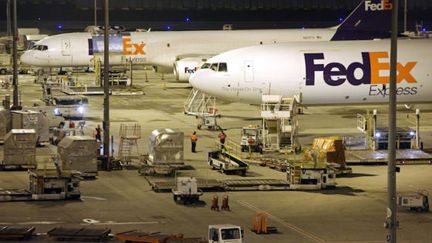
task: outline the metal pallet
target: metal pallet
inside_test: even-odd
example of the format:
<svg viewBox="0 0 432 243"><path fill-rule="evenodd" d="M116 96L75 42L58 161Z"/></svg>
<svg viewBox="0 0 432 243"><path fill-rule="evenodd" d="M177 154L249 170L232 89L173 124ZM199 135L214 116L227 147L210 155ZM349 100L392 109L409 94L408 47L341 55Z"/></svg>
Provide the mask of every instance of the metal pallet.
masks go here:
<svg viewBox="0 0 432 243"><path fill-rule="evenodd" d="M278 190L289 190L290 188L288 182L284 180L274 179L234 179L216 180L198 179L198 188L204 191L218 190L235 191L247 191ZM152 181L148 178L146 179L154 191L159 192L164 192L171 191L172 188L174 188L175 184L174 180L160 181Z"/></svg>
<svg viewBox="0 0 432 243"><path fill-rule="evenodd" d="M266 190L289 190L290 186L288 182L284 180L274 179L227 179L222 181L221 181L223 185L223 188L228 191L247 190L259 191Z"/></svg>
<svg viewBox="0 0 432 243"><path fill-rule="evenodd" d="M95 241L103 241L107 240L111 231L112 230L108 228L100 229L76 228L70 228L56 227L47 232L48 236L60 241L68 240L72 240Z"/></svg>
<svg viewBox="0 0 432 243"><path fill-rule="evenodd" d="M17 227L3 226L1 227L0 228L0 240L28 240L32 237L34 230L35 232L35 227Z"/></svg>

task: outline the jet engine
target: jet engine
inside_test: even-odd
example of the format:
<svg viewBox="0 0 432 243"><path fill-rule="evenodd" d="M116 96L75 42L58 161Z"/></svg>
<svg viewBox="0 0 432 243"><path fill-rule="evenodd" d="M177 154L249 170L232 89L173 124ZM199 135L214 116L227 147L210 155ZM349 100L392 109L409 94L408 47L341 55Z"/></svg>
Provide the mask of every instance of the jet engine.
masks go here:
<svg viewBox="0 0 432 243"><path fill-rule="evenodd" d="M187 57L189 58L185 58L175 61L174 64L174 73L178 81L189 81L189 79L190 75L196 72L200 66L207 60L199 57Z"/></svg>

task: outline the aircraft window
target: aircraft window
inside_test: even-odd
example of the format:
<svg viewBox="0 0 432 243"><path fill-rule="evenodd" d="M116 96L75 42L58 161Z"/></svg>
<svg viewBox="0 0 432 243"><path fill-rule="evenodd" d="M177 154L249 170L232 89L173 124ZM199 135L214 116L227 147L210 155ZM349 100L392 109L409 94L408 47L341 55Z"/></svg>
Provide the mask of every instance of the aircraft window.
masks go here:
<svg viewBox="0 0 432 243"><path fill-rule="evenodd" d="M31 48L33 50L45 51L48 50L48 46L44 45L36 45Z"/></svg>
<svg viewBox="0 0 432 243"><path fill-rule="evenodd" d="M218 71L218 63L213 63L212 65L211 63L210 69L214 71Z"/></svg>
<svg viewBox="0 0 432 243"><path fill-rule="evenodd" d="M218 71L221 72L227 72L227 64L225 63L219 63Z"/></svg>
<svg viewBox="0 0 432 243"><path fill-rule="evenodd" d="M209 63L204 63L201 67L201 69L208 69L209 68L211 64Z"/></svg>

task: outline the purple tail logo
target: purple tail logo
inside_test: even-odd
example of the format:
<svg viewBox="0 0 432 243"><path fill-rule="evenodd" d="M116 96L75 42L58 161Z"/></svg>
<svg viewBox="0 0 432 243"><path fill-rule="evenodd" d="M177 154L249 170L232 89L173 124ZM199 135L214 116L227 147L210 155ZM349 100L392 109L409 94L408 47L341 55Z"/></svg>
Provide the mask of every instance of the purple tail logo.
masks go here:
<svg viewBox="0 0 432 243"><path fill-rule="evenodd" d="M388 59L389 55L388 52L362 52L362 62L353 62L346 66L344 64L337 62L331 62L326 64L322 61L325 60L324 53L312 53L304 54L305 58L306 74L306 85L311 86L315 85L317 72L321 72L325 83L330 86L339 86L343 84L347 81L350 84L356 86L364 84L370 85L385 84L389 84L389 76L383 76L381 72L389 72L390 66L389 62L381 59ZM404 81L411 84L417 83L416 78L412 75L412 71L418 63L415 60L404 64L397 62L397 83ZM361 71L362 75L358 75Z"/></svg>

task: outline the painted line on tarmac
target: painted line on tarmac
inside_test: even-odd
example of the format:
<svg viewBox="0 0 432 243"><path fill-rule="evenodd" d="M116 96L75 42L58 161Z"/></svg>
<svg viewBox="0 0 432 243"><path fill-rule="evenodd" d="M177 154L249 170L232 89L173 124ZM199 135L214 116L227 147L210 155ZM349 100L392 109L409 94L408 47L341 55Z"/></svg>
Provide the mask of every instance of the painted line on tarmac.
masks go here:
<svg viewBox="0 0 432 243"><path fill-rule="evenodd" d="M268 212L248 203L244 201L237 201L239 204L252 210L258 213L259 212L263 212L267 214L271 219L288 228L296 232L306 238L319 243L325 243L326 241L313 234L302 229L292 224L290 224L279 218L273 215Z"/></svg>
<svg viewBox="0 0 432 243"><path fill-rule="evenodd" d="M29 222L13 222L15 223L0 222L0 225L45 225L60 224L64 222L52 221L31 221Z"/></svg>
<svg viewBox="0 0 432 243"><path fill-rule="evenodd" d="M365 241L367 240L363 241L359 240L360 241L355 240L349 241L343 240L345 241L332 241L332 243L384 243L388 242L385 240L377 241L379 240L369 241L371 240ZM414 240L415 241L409 240L398 240L398 242L413 243L423 243L426 241Z"/></svg>
<svg viewBox="0 0 432 243"><path fill-rule="evenodd" d="M139 221L125 222L107 221L101 221L93 219L83 219L81 225L142 225L155 224L159 224L164 222L154 221Z"/></svg>
<svg viewBox="0 0 432 243"><path fill-rule="evenodd" d="M84 200L91 199L100 201L104 201L108 200L106 198L91 196L81 196L81 199Z"/></svg>

